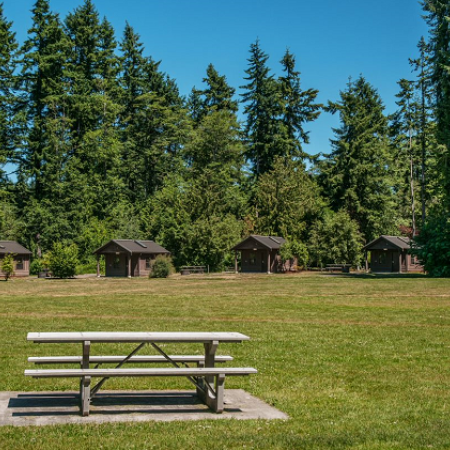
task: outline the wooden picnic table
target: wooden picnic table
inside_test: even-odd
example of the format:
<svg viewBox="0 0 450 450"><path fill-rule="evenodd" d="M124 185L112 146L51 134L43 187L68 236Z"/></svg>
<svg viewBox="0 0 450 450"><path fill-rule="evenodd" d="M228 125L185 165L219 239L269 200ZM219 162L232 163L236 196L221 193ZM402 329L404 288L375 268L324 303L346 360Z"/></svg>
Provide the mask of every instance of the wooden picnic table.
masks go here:
<svg viewBox="0 0 450 450"><path fill-rule="evenodd" d="M258 372L254 368L216 367L216 362L222 362L233 359L227 356L216 356L216 352L220 343L238 343L251 339L247 336L236 332L32 332L27 334L27 340L37 343L77 343L82 345L81 356L29 358L29 361L42 364L47 363L77 363L81 365L80 369L25 370L25 375L38 378L55 377L80 377L80 399L82 416L88 416L90 402L108 378L128 376L186 376L196 387L197 393L204 403L217 412L223 412L223 400L224 380L226 375L247 375ZM133 343L138 344L127 356L91 356L91 345L97 343ZM195 357L183 355L179 356L169 355L159 345L170 343L179 344L194 343L203 344L204 355ZM123 368L124 363L163 362L169 363L173 367L165 368ZM159 356L138 356L137 353L147 344L158 352ZM111 362L117 363L115 368L101 368L99 364ZM99 377L102 379L91 389L91 377ZM195 360L199 366L192 368L186 364ZM93 369L90 364L97 364Z"/></svg>

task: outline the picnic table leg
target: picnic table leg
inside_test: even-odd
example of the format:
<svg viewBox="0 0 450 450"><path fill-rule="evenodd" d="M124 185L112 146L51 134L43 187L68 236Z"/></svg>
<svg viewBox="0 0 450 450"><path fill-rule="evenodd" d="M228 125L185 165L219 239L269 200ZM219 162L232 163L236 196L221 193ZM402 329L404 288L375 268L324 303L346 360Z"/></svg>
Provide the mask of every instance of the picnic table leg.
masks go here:
<svg viewBox="0 0 450 450"><path fill-rule="evenodd" d="M220 374L216 376L215 389L216 393L216 397L214 407L214 411L217 413L222 413L224 408L224 388L225 374Z"/></svg>
<svg viewBox="0 0 450 450"><path fill-rule="evenodd" d="M205 383L203 384L204 390L202 393L198 388L197 392L207 406L214 410L216 405L216 398L209 388L206 385L206 383L213 387L214 383L214 376L205 377ZM217 348L219 344L219 341L212 341L204 344L205 352L205 368L213 368L215 365L215 355Z"/></svg>
<svg viewBox="0 0 450 450"><path fill-rule="evenodd" d="M81 412L82 416L88 416L89 414L90 396L90 389L91 377L89 376L85 376L87 377L82 377L81 381L80 392Z"/></svg>
<svg viewBox="0 0 450 450"><path fill-rule="evenodd" d="M82 416L89 416L90 391L91 376L86 377L82 377L80 383L80 407ZM82 351L82 358L81 369L89 369L90 343L90 341L84 341Z"/></svg>

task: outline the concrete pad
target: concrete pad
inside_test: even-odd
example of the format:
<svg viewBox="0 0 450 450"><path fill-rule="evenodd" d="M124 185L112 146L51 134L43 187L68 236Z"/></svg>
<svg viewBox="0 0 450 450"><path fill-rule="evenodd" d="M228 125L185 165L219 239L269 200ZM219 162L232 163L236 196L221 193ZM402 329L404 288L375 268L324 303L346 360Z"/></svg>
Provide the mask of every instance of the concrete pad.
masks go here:
<svg viewBox="0 0 450 450"><path fill-rule="evenodd" d="M95 396L91 403L89 417L81 417L79 407L79 393L74 391L68 392L0 392L0 426L10 425L15 426L95 423L156 421L236 419L240 420L257 419L288 419L287 415L240 389L225 390L224 401L224 412L220 414L215 413L198 400L194 391L103 391Z"/></svg>

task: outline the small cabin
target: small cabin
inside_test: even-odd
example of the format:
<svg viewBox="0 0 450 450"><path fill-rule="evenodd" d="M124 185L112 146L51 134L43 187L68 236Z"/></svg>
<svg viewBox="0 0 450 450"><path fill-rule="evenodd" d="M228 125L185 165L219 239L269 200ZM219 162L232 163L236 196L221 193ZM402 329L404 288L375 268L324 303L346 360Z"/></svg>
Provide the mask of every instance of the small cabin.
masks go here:
<svg viewBox="0 0 450 450"><path fill-rule="evenodd" d="M271 273L279 271L282 265L281 258L279 254L280 247L285 243L285 239L281 237L271 236L251 235L231 249L235 251L235 271L238 272L238 252L241 252L241 273Z"/></svg>
<svg viewBox="0 0 450 450"><path fill-rule="evenodd" d="M411 246L411 239L407 237L383 235L367 244L363 249L365 253L366 265L366 270L370 270L375 273L397 273L420 272L424 271L423 265L418 260L416 256L409 254ZM370 253L370 267L369 264L369 251Z"/></svg>
<svg viewBox="0 0 450 450"><path fill-rule="evenodd" d="M29 276L30 266L30 259L32 252L27 249L17 242L15 241L0 241L0 265L2 259L8 254L13 254L14 258L14 275L17 277L24 277ZM0 275L4 275L0 268Z"/></svg>
<svg viewBox="0 0 450 450"><path fill-rule="evenodd" d="M116 239L110 241L95 251L97 258L97 276L100 276L100 256L104 254L105 262L105 275L108 277L147 277L151 272L152 268L152 264L158 255L170 256L170 252L155 242L150 240L140 240Z"/></svg>

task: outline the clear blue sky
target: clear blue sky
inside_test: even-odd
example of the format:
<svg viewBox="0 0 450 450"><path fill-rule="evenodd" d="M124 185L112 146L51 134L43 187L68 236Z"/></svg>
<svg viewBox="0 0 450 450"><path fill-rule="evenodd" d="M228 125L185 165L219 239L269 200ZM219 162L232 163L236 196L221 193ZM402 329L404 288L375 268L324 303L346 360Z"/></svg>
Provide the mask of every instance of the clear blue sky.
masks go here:
<svg viewBox="0 0 450 450"><path fill-rule="evenodd" d="M261 47L270 57L268 64L276 76L280 74L279 62L288 47L296 56L298 69L302 72L302 88L315 88L319 90L319 101L337 100L350 75L355 78L362 74L379 92L389 113L394 111L398 79L412 77L407 58L416 56L416 46L421 36L428 34L419 2L414 0L273 0L93 0L101 17L105 16L113 25L117 39L121 40L126 20L142 38L146 55L162 61L160 68L176 80L182 94L187 96L194 85L199 89L209 63L213 63L219 73L226 76L229 83L239 91L239 86L243 85L250 45L259 38ZM4 14L12 22L18 41L22 43L31 24L31 11L35 0L4 0ZM309 127L311 134L311 144L306 150L312 153L328 152L332 126L337 126L337 119L323 112L321 117ZM84 0L50 0L51 9L63 18L81 4Z"/></svg>

